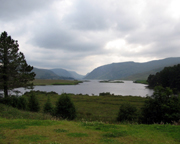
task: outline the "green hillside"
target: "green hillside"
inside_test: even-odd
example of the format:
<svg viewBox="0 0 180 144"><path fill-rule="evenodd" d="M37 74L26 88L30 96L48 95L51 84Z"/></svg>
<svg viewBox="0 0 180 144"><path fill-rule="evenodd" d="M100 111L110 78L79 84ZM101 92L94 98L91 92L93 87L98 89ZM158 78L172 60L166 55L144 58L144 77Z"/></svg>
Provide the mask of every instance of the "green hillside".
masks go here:
<svg viewBox="0 0 180 144"><path fill-rule="evenodd" d="M99 67L95 69L86 76L85 75L85 79L113 79L111 80L118 79L132 79L130 80L139 79L146 79L149 74L153 74L167 66L172 66L180 63L180 59L179 57L177 58L165 58L167 59L158 60L142 63L130 62L114 63L102 66Z"/></svg>
<svg viewBox="0 0 180 144"><path fill-rule="evenodd" d="M56 79L69 80L73 80L73 78L71 77L60 76L56 74L52 71L51 70L43 69L33 68L33 72L35 72L36 76L35 75L35 79Z"/></svg>

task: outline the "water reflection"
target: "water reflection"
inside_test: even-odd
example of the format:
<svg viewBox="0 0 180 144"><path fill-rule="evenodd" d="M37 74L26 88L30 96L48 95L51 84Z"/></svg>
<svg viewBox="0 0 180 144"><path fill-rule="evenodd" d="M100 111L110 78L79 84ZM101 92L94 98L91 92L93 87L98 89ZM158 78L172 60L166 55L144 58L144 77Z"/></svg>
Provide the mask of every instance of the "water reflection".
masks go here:
<svg viewBox="0 0 180 144"><path fill-rule="evenodd" d="M77 85L66 85L46 86L36 86L35 85L34 90L37 90L49 92L53 91L59 94L64 93L84 94L93 95L99 95L99 93L106 92L110 92L111 94L127 96L128 95L136 96L140 96L144 97L147 95L152 95L153 91L153 90L146 88L146 85L142 84L133 83L132 81L124 81L124 83L98 83L100 82L96 80L92 80L88 82L84 82ZM22 88L17 89L19 90L23 93L26 91Z"/></svg>

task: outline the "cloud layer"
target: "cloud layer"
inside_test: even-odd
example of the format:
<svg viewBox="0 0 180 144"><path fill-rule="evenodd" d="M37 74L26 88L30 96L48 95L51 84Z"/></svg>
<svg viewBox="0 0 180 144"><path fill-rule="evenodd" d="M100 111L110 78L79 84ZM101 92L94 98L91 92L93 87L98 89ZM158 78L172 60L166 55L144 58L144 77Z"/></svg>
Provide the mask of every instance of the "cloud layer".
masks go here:
<svg viewBox="0 0 180 144"><path fill-rule="evenodd" d="M37 0L39 1L31 0L24 1L22 0L10 1L0 0L0 32L7 31L12 38L19 41L20 49L25 55L28 63L35 67L44 68L63 68L76 71L81 74L85 74L98 66L114 62L134 61L142 62L169 57L179 57L180 49L179 50L180 42L180 11L178 7L180 4L179 0L160 0L157 2L149 0L105 0L107 1L99 0L60 0Z"/></svg>

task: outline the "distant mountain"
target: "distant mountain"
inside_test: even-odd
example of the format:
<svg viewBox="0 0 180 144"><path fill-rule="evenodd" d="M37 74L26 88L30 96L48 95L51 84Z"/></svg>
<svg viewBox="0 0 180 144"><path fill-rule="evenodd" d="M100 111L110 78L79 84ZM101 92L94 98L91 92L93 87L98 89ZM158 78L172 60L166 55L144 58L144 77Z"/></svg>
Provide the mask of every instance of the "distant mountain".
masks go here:
<svg viewBox="0 0 180 144"><path fill-rule="evenodd" d="M52 71L59 76L67 77L71 77L75 79L81 79L85 76L79 74L74 71L68 71L64 69L60 68L56 69L51 69L51 71Z"/></svg>
<svg viewBox="0 0 180 144"><path fill-rule="evenodd" d="M67 70L60 68L56 68L58 69L49 69L59 76L68 77L73 77Z"/></svg>
<svg viewBox="0 0 180 144"><path fill-rule="evenodd" d="M33 70L31 71L35 72L36 76L35 75L35 79L56 79L69 80L73 80L73 78L71 77L59 76L52 71L51 70L43 69L33 68Z"/></svg>
<svg viewBox="0 0 180 144"><path fill-rule="evenodd" d="M175 65L180 63L180 57L176 57L178 58L168 58L160 60L156 60L148 62L142 63L130 62L114 63L102 66L99 67L95 69L83 78L86 79L125 79L147 79L147 78L149 74L153 74L163 69L164 67L171 66Z"/></svg>
<svg viewBox="0 0 180 144"><path fill-rule="evenodd" d="M72 76L74 78L80 80L84 78L84 75L81 75L77 73L74 71L69 71L69 72Z"/></svg>

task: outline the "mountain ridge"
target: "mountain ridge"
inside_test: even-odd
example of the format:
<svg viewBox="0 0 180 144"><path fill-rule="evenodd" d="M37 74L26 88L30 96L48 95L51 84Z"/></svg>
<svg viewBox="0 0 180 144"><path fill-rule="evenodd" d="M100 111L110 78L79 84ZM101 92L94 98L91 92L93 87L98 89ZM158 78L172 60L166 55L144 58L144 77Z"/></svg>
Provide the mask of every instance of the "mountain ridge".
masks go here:
<svg viewBox="0 0 180 144"><path fill-rule="evenodd" d="M32 71L36 73L34 74L36 74L35 79L57 79L68 80L72 80L76 79L79 80L83 78L84 76L79 74L74 71L69 71L61 68L49 69L44 69L36 68L34 67Z"/></svg>
<svg viewBox="0 0 180 144"><path fill-rule="evenodd" d="M179 63L180 63L180 57L169 57L171 58L167 58L159 60L155 60L147 62L142 63L130 61L127 62L113 63L101 66L96 68L92 71L86 76L85 75L84 79L113 79L111 80L118 79L128 79L128 77L139 74L139 75L144 73L144 74L154 70L157 72L164 68L165 67L175 65ZM146 79L147 77L147 73L145 77Z"/></svg>

